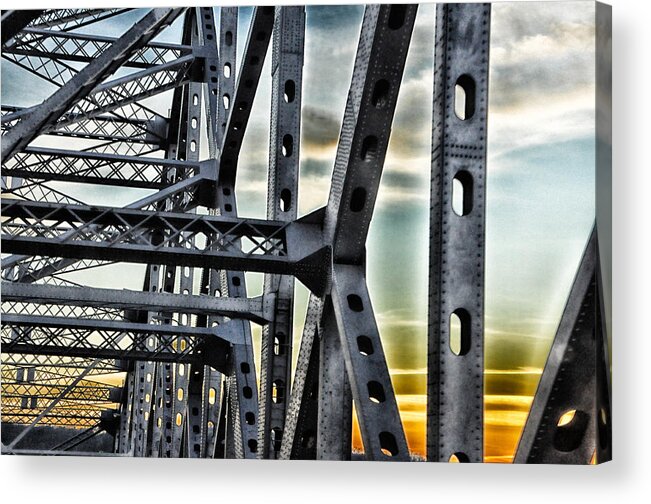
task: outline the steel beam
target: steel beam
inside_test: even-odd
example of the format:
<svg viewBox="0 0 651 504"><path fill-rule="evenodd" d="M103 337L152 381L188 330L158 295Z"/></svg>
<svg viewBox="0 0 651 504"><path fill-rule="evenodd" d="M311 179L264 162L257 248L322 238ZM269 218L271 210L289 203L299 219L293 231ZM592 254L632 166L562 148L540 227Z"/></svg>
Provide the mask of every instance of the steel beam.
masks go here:
<svg viewBox="0 0 651 504"><path fill-rule="evenodd" d="M238 75L237 87L234 96L229 97L224 93L221 98L226 110L230 110L221 148L220 162L219 185L228 188L235 185L235 181L238 160L243 138L248 122L273 28L274 16L274 7L255 7L242 60L242 67Z"/></svg>
<svg viewBox="0 0 651 504"><path fill-rule="evenodd" d="M366 459L383 461L396 460L409 461L410 457L380 337L366 284L364 270L361 266L337 265L334 270L332 297L340 342L350 383L362 437Z"/></svg>
<svg viewBox="0 0 651 504"><path fill-rule="evenodd" d="M23 30L25 26L26 26L43 14L44 10L7 10L2 12L0 20L2 27L1 45L4 46L13 38ZM3 53L9 48L7 47L3 47Z"/></svg>
<svg viewBox="0 0 651 504"><path fill-rule="evenodd" d="M286 416L285 425L279 458L285 460L293 459L306 460L316 459L319 385L319 354L320 350L319 339L319 327L323 312L323 300L311 293L308 304L306 320L304 325L294 378Z"/></svg>
<svg viewBox="0 0 651 504"><path fill-rule="evenodd" d="M238 16L238 7L221 7L220 14L221 19L219 37L220 64L221 74L218 80L218 95L214 106L216 111L211 115L214 119L209 130L214 141L214 151L209 154L213 157L217 155L217 150L221 151L223 145L227 122L232 109L230 105L235 93L237 50Z"/></svg>
<svg viewBox="0 0 651 504"><path fill-rule="evenodd" d="M513 463L588 464L597 451L597 462L610 460L611 440L611 418L609 394L609 367L607 363L607 341L603 316L603 303L600 290L597 232L594 228L584 252L565 307L516 452Z"/></svg>
<svg viewBox="0 0 651 504"><path fill-rule="evenodd" d="M69 124L58 129L50 130L46 134L63 137L78 138L83 138L91 140L137 144L144 144L157 146L163 142L162 131L158 136L151 131L157 128L164 129L165 122L161 121L156 125L142 119L129 119L107 115L100 115L87 120ZM27 109L22 107L2 105L3 117L10 114L21 116L27 113Z"/></svg>
<svg viewBox="0 0 651 504"><path fill-rule="evenodd" d="M17 123L3 138L2 149L2 157L5 163L16 153L25 147L44 130L56 123L63 114L74 104L89 93L98 84L114 72L138 50L146 44L175 19L185 9L154 9L123 35L118 41L96 58L39 107Z"/></svg>
<svg viewBox="0 0 651 504"><path fill-rule="evenodd" d="M242 68L239 73L236 96L230 100L222 100L223 109L218 109L216 120L225 119L222 115L228 113L228 123L220 151L220 166L214 210L222 216L237 217L237 204L235 190L235 170L240 147L238 143L243 137L269 41L273 24L273 7L255 7L244 53ZM258 451L257 432L258 392L250 323L241 319L233 320L234 328L243 340L245 344L234 349L232 369L226 379L228 394L226 412L219 420L227 423L217 428L225 434L224 457L255 458ZM223 269L215 278L220 278L221 290L231 297L246 297L246 278L241 268L220 268L212 266L212 270ZM231 26L224 26L223 37L225 43L234 41L235 33L233 23L236 18L229 14L226 19ZM229 164L225 171L229 174L223 178L223 162ZM234 245L239 248L243 246L242 240L235 240ZM219 131L219 123L213 125L212 132ZM234 48L228 50L228 55L235 56ZM230 73L234 77L234 65ZM229 38L226 31L232 31ZM219 92L225 92L223 87Z"/></svg>
<svg viewBox="0 0 651 504"><path fill-rule="evenodd" d="M133 9L52 9L44 11L42 15L33 22L30 26L36 28L50 28L55 27L62 31L71 30L75 28L79 28L97 22L108 19L132 10Z"/></svg>
<svg viewBox="0 0 651 504"><path fill-rule="evenodd" d="M87 307L113 308L121 310L161 312L216 315L250 320L263 324L271 318L272 300L264 302L262 296L250 299L193 295L186 292L179 294L172 294L165 292L149 292L114 289L104 289L85 287L70 287L49 285L2 282L2 302L15 301L26 303L51 304Z"/></svg>
<svg viewBox="0 0 651 504"><path fill-rule="evenodd" d="M431 175L430 262L428 353L427 459L431 461L447 461L454 455L460 462L483 462L483 375L485 202L487 108L490 23L490 4L439 4L437 8ZM465 100L458 97L463 91Z"/></svg>
<svg viewBox="0 0 651 504"><path fill-rule="evenodd" d="M196 389L197 369L203 369L203 364L184 366L178 363L175 367L174 384L174 396L172 412L174 419L171 436L170 456L175 457L182 456L195 457L200 455L200 443L190 442L189 436L193 435L191 425L196 423L201 411L194 401L192 405L189 404L190 388ZM206 61L202 82L190 82L184 90L177 148L177 157L183 160L198 161L201 141L200 128L202 117L202 103L194 97L201 96L203 85L210 77L209 73L216 75L216 66ZM201 11L197 8L187 12L184 39L190 41L193 47L203 46L207 36L214 37L214 27L211 33L206 32L205 28L208 23L201 19ZM175 271L172 277L179 276L178 289L183 293L193 293L194 268L184 268ZM187 326L192 326L192 317L187 314L182 314L178 323ZM186 235L191 248L196 246L196 238ZM196 398L197 393L194 389L191 397ZM194 450L195 445L199 445L199 451ZM165 278L166 283L172 279Z"/></svg>
<svg viewBox="0 0 651 504"><path fill-rule="evenodd" d="M205 43L208 59L215 60L219 75L217 79L217 94L214 93L214 83L205 83L207 120L207 129L209 140L208 151L211 158L217 159L220 154L226 123L231 110L229 100L234 95L236 72L236 57L238 22L238 7L222 7L220 12L219 51L215 43ZM204 437L204 455L212 457L224 458L225 452L226 422L231 415L229 413L231 401L227 398L231 382L236 379L226 376L205 365L203 369L203 403L202 432L206 433ZM217 269L204 268L202 274L201 293L229 295L228 280L225 272ZM219 186L212 203L208 205L213 213L219 213L223 208L220 204L219 194L223 194L224 188ZM209 326L222 321L218 316L208 317L198 320L198 325L203 324ZM232 441L234 429L232 423L229 427L229 445L233 445ZM203 16L204 20L214 21L212 10ZM213 27L212 33L216 42L217 37ZM243 337L251 336L245 330ZM218 184L217 175L213 181ZM247 357L252 361L252 354ZM209 30L204 24L203 29Z"/></svg>
<svg viewBox="0 0 651 504"><path fill-rule="evenodd" d="M323 309L320 337L319 352L318 397L316 440L316 460L350 460L352 447L352 395L350 387L350 379L345 365L339 332L331 298L327 296ZM308 401L301 406L303 416L309 417L310 411L310 397L308 391L308 395L303 394L303 400ZM309 445L309 438L303 438L303 443Z"/></svg>
<svg viewBox="0 0 651 504"><path fill-rule="evenodd" d="M2 386L3 406L5 399L28 397L36 397L40 399L52 399L58 396L65 387L65 384L57 383L48 383L30 382L24 383L16 382L12 383L3 379ZM91 382L87 382L87 384L77 384L66 396L66 401L110 402L119 402L119 395L120 389L115 387L107 386Z"/></svg>
<svg viewBox="0 0 651 504"><path fill-rule="evenodd" d="M324 220L324 236L333 244L333 259L335 263L363 266L365 259L365 242L376 199L399 89L416 13L416 5L383 5L366 7L346 109L334 167L330 194ZM335 327L335 318L342 321L341 303L334 302L334 315L324 315L319 385L319 426L317 452L317 458L338 457L337 451L331 453L329 448L348 444L347 380L355 384L355 377L342 373L333 374L329 369L344 369L344 355L340 338L348 334L339 327ZM390 452L401 458L409 455L401 444L404 435L399 418L389 420L401 426L394 431L395 447L392 441ZM370 435L364 439L366 456L372 459L382 459L382 454L377 449L378 440ZM369 425L379 426L383 420L362 401L358 406L367 410L360 415L369 417ZM320 436L326 429L330 432L340 432L341 438L327 442ZM343 397L344 407L332 408L330 403L333 397ZM358 371L347 367L348 373ZM392 390L387 389L386 393L392 396Z"/></svg>
<svg viewBox="0 0 651 504"><path fill-rule="evenodd" d="M152 212L130 209L105 208L37 203L2 199L2 210L4 218L2 238L5 252L17 254L30 254L69 258L119 261L128 258L129 262L144 263L173 264L191 267L208 267L294 275L314 291L322 292L326 287L330 249L322 245L319 225L305 220L289 223L199 215ZM238 241L244 238L250 243L248 251L242 250ZM204 245L194 248L185 246L195 239ZM146 239L150 232L156 239L154 246ZM47 222L57 222L53 227Z"/></svg>
<svg viewBox="0 0 651 504"><path fill-rule="evenodd" d="M186 439L186 451L189 457L214 457L214 441L219 417L222 389L222 374L208 366L195 366L191 369L188 387L188 420L185 433ZM203 84L206 127L209 140L208 145L209 158L216 161L218 145L222 142L214 139L219 130L216 126L219 122L219 111L223 106L219 97L222 80L228 77L223 71L217 44L218 37L213 8L196 8L198 23L198 33L202 41L202 49L205 56L205 71ZM223 293L218 271L205 268L201 272L200 294L213 296ZM209 327L223 322L223 316L205 313L196 318L196 325ZM212 194L206 205L213 212L217 195ZM222 17L220 31L231 23ZM217 172L215 171L212 183L217 184ZM237 8L230 8L235 14L237 20Z"/></svg>
<svg viewBox="0 0 651 504"><path fill-rule="evenodd" d="M200 173L201 163L123 155L73 151L59 149L28 147L3 164L3 175L8 176L25 178L120 186L149 189L162 189L179 181ZM167 182L161 181L161 174L171 169L175 170L178 178Z"/></svg>
<svg viewBox="0 0 651 504"><path fill-rule="evenodd" d="M299 162L300 154L300 126L302 95L302 76L305 29L305 7L276 7L273 37L271 121L267 205L267 218L289 222L297 219ZM264 282L265 296L274 295L275 305L271 322L262 331L258 436L260 458L278 458L282 442L291 378L293 336L294 278L289 276L266 275Z"/></svg>
<svg viewBox="0 0 651 504"><path fill-rule="evenodd" d="M30 354L107 359L160 361L165 362L204 363L222 370L228 361L229 346L242 344L232 332L224 327L214 329L85 319L73 319L62 317L45 317L5 314L2 321L2 343L4 352ZM212 344L210 349L205 343L209 338ZM154 344L153 348L146 344L153 340Z"/></svg>
<svg viewBox="0 0 651 504"><path fill-rule="evenodd" d="M34 28L24 28L10 45L3 50L4 57L10 54L23 56L89 63L118 40L117 38ZM143 69L169 62L188 54L192 54L192 47L188 45L150 42L134 53L132 57L123 63L121 67ZM37 11L20 11L24 12L39 12Z"/></svg>

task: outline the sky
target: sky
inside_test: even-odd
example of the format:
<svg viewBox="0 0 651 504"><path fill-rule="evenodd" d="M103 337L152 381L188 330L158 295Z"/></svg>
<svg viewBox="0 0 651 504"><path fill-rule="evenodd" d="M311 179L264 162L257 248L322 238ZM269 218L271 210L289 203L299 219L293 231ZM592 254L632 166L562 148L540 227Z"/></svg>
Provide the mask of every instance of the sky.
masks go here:
<svg viewBox="0 0 651 504"><path fill-rule="evenodd" d="M485 317L485 461L510 463L582 252L594 222L595 108L594 2L509 2L492 4L488 130ZM367 246L369 288L410 448L416 454L424 455L427 347L427 278L433 43L436 5L423 3L419 8L393 125L393 129ZM299 216L325 206L364 6L307 6L299 194ZM236 189L240 216L265 218L271 84L270 59L268 54L242 149ZM43 86L35 88L3 60L2 102L25 106L40 101ZM102 287L142 288L141 266L126 266L119 275L107 268L83 279ZM144 194L136 191L95 191L67 185L67 191L98 204L127 204ZM308 292L301 284L297 286L295 313L295 356L298 351ZM99 32L122 29L143 13L125 15L93 28ZM241 8L237 56L242 54L252 8ZM262 293L262 274L247 274L249 296ZM158 39L176 41L179 33L178 22ZM151 101L163 111L170 101L169 93ZM255 343L259 349L260 328L254 328Z"/></svg>

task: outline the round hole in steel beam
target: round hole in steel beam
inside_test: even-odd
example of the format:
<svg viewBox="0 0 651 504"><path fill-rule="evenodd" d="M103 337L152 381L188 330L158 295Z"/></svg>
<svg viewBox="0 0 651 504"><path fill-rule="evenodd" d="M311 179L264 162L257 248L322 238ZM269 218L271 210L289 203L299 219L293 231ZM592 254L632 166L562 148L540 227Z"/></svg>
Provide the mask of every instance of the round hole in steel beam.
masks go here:
<svg viewBox="0 0 651 504"><path fill-rule="evenodd" d="M369 398L372 402L377 404L385 402L386 398L383 386L379 382L375 381L370 381L367 383L368 395L369 393Z"/></svg>
<svg viewBox="0 0 651 504"><path fill-rule="evenodd" d="M292 205L291 204L291 192L288 188L283 188L280 194L280 199L279 204L281 212L286 212L290 210Z"/></svg>
<svg viewBox="0 0 651 504"><path fill-rule="evenodd" d="M454 108L455 114L460 120L465 121L471 119L475 112L476 96L476 85L474 80L471 76L464 74L457 79L455 86L455 97Z"/></svg>
<svg viewBox="0 0 651 504"><path fill-rule="evenodd" d="M382 453L386 456L392 457L398 455L399 451L395 436L391 432L384 431L379 434L380 446Z"/></svg>
<svg viewBox="0 0 651 504"><path fill-rule="evenodd" d="M406 18L407 5L401 4L397 4L395 5L391 5L388 18L388 27L393 30L397 30L403 26Z"/></svg>
<svg viewBox="0 0 651 504"><path fill-rule="evenodd" d="M452 184L452 208L456 215L463 216L470 214L473 207L473 177L468 171L460 170L453 179Z"/></svg>
<svg viewBox="0 0 651 504"><path fill-rule="evenodd" d="M390 85L388 81L384 79L379 79L375 84L371 99L372 105L378 108L382 108L388 105L389 97Z"/></svg>
<svg viewBox="0 0 651 504"><path fill-rule="evenodd" d="M283 137L282 142L281 151L284 157L291 157L293 153L293 139L292 135L286 133Z"/></svg>
<svg viewBox="0 0 651 504"><path fill-rule="evenodd" d="M253 395L252 387L246 386L244 387L243 388L243 396L247 399L251 399Z"/></svg>
<svg viewBox="0 0 651 504"><path fill-rule="evenodd" d="M362 312L364 308L362 300L359 295L353 294L349 294L347 298L348 305L351 310L355 312Z"/></svg>
<svg viewBox="0 0 651 504"><path fill-rule="evenodd" d="M287 103L291 103L294 101L295 97L295 82L292 80L286 80L284 86L284 101Z"/></svg>
<svg viewBox="0 0 651 504"><path fill-rule="evenodd" d="M272 382L272 401L276 404L280 404L284 402L285 392L285 385L283 380L277 379Z"/></svg>
<svg viewBox="0 0 651 504"><path fill-rule="evenodd" d="M359 353L364 356L369 356L373 354L374 350L372 340L368 337L364 335L361 335L356 338Z"/></svg>
<svg viewBox="0 0 651 504"><path fill-rule="evenodd" d="M274 345L273 349L274 355L284 355L287 344L287 337L285 333L281 332L277 332L274 337Z"/></svg>
<svg viewBox="0 0 651 504"><path fill-rule="evenodd" d="M451 313L449 321L449 346L452 353L458 356L462 356L467 354L471 347L471 318L469 313L463 308L460 308Z"/></svg>
<svg viewBox="0 0 651 504"><path fill-rule="evenodd" d="M559 417L553 439L553 445L556 450L563 452L572 452L580 447L588 427L590 418L588 414L580 410L569 410Z"/></svg>
<svg viewBox="0 0 651 504"><path fill-rule="evenodd" d="M360 154L360 156L363 161L373 161L377 158L378 150L378 139L375 135L370 135L363 139Z"/></svg>
<svg viewBox="0 0 651 504"><path fill-rule="evenodd" d="M360 212L364 208L366 201L366 197L367 193L365 187L358 187L353 190L351 195L350 204L350 210L353 212Z"/></svg>
<svg viewBox="0 0 651 504"><path fill-rule="evenodd" d="M280 451L282 443L282 439L283 431L280 427L274 427L271 431L271 443L274 451L276 452Z"/></svg>
<svg viewBox="0 0 651 504"><path fill-rule="evenodd" d="M226 31L224 39L226 47L227 46L232 46L233 42L233 33L230 31Z"/></svg>
<svg viewBox="0 0 651 504"><path fill-rule="evenodd" d="M245 421L247 425L254 425L255 421L255 417L254 413L250 412L246 412L245 415Z"/></svg>
<svg viewBox="0 0 651 504"><path fill-rule="evenodd" d="M462 452L456 452L452 454L451 454L448 461L450 463L469 463L470 461L468 455Z"/></svg>

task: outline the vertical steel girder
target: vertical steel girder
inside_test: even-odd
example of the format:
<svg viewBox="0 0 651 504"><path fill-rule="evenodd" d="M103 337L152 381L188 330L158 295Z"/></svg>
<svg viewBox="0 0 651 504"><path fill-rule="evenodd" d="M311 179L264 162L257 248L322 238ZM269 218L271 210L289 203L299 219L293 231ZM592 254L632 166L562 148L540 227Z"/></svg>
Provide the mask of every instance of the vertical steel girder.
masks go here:
<svg viewBox="0 0 651 504"><path fill-rule="evenodd" d="M233 349L231 370L224 382L226 400L220 403L219 397L215 397L210 417L219 421L213 432L224 432L225 440L214 438L216 456L243 458L255 458L257 453L257 384L250 324L242 319L235 319L234 330L245 343ZM235 80L235 63L237 27L237 13L230 9L222 9L223 22L221 26L220 39L225 52L219 67L221 75L228 74L229 78L221 78L218 90L220 101L217 105L217 113L211 116L208 129L212 141L217 142L221 135L226 136L229 128L225 126L233 115L233 95L228 94ZM210 273L210 287L229 297L246 297L246 283L243 271L223 271L212 269ZM216 194L212 211L220 215L237 216L237 210L234 179L225 181L220 178L216 180ZM255 53L256 65L262 66L270 34L266 34L262 37L256 37L260 24L260 8L255 7L244 55ZM257 86L258 72L254 83L249 83L249 102L244 101L237 109L239 114L251 106ZM224 150L225 140L223 140L219 150L220 168L225 158ZM237 155L231 158L231 169L236 169ZM215 383L219 378L207 375L208 383ZM243 135L245 126L238 123L235 127ZM241 249L241 240L235 240L234 246ZM221 415L216 409L221 403L224 407ZM244 68L249 68L251 63L243 62Z"/></svg>
<svg viewBox="0 0 651 504"><path fill-rule="evenodd" d="M172 428L172 457L181 456L183 439L185 433L185 456L198 457L201 452L201 444L189 439L194 427L201 424L201 410L196 404L197 397L202 395L196 391L197 381L202 385L203 380L198 378L196 368L202 369L203 365L193 365L182 367L177 364L175 371L175 390L173 406L174 420ZM177 146L177 156L184 160L199 161L201 112L202 105L200 100L194 100L194 96L201 96L203 83L190 82L185 90L183 99L180 134ZM205 30L205 20L199 29L200 11L190 12L186 25L193 45L206 45L206 35L210 36L213 41L215 32L214 27L207 34ZM178 271L179 277L179 290L183 293L193 293L194 268L183 268ZM187 313L182 315L178 323L184 325L191 325L191 317ZM194 401L190 408L188 407L190 395ZM194 248L195 240L191 238L190 244ZM189 389L192 385L192 395Z"/></svg>
<svg viewBox="0 0 651 504"><path fill-rule="evenodd" d="M435 53L431 181L430 253L428 356L427 456L429 461L447 461L454 455L461 462L483 462L483 348L486 149L489 39L490 35L490 4L438 4L437 10ZM465 92L465 101L458 96Z"/></svg>
<svg viewBox="0 0 651 504"><path fill-rule="evenodd" d="M189 457L199 457L214 456L214 434L217 428L222 384L222 374L209 366L193 366L189 373L187 417L186 428L186 452ZM197 8L198 31L202 39L204 52L206 56L204 85L204 101L208 138L208 151L211 159L216 159L220 140L216 140L216 135L220 104L219 95L220 84L224 77L217 44L218 36L212 8ZM205 267L201 273L200 293L215 297L217 292L221 293L221 286L216 285L215 280L219 280L219 272ZM203 315L196 320L197 325L211 326L223 322L223 317ZM215 171L210 183L217 184L217 171ZM215 203L213 194L209 205L212 209Z"/></svg>
<svg viewBox="0 0 651 504"><path fill-rule="evenodd" d="M204 48L207 54L207 62L215 67L218 73L216 87L212 77L204 84L207 128L209 158L217 159L222 145L225 126L229 111L226 106L234 91L238 9L234 6L220 9L220 28L218 34L215 29L212 10L203 9L200 16L204 33L210 33L214 42L205 44ZM224 380L222 374L205 365L202 370L193 370L195 383L192 396L198 398L199 392L199 381L202 380L202 392L200 438L194 440L194 445L200 444L201 456L216 457L224 457L223 437L219 440L220 446L217 451L218 432L225 432L227 384ZM226 294L229 290L223 285L224 271L204 267L202 271L200 293L212 296ZM198 317L196 324L210 326L223 322L222 316L213 316ZM210 207L213 213L217 212L218 200L213 196ZM217 184L217 172L211 182ZM219 38L219 55L217 43ZM196 430L196 424L191 429Z"/></svg>
<svg viewBox="0 0 651 504"><path fill-rule="evenodd" d="M365 313L356 321L348 312L363 302L359 294L346 293L346 300L354 298L353 308L342 301L344 294L334 292L321 302L310 302L307 318L306 334L310 335L302 341L290 406L295 418L288 423L289 431L281 450L283 459L299 453L309 453L320 459L346 459L350 457L352 416L351 391L362 429L362 438L366 458L373 460L407 460L409 455L385 361L358 358L362 351L358 348L360 319L366 329L375 328L375 320L369 302ZM341 269L339 284L343 290L349 287L348 278L362 279L364 287L365 242L376 198L390 134L390 130L416 13L416 5L374 5L366 7L357 52L335 163L329 199L324 214L324 236L333 246L334 270ZM312 392L318 390L316 440L313 444L314 421ZM379 356L383 356L376 328L370 339Z"/></svg>
<svg viewBox="0 0 651 504"><path fill-rule="evenodd" d="M611 459L611 421L607 340L603 313L597 233L594 227L584 252L565 307L516 452L514 463L589 464L596 452L596 462L603 462Z"/></svg>
<svg viewBox="0 0 651 504"><path fill-rule="evenodd" d="M136 366L136 382L139 387L134 397L134 406L140 405L141 409L136 409L138 423L135 455L148 456L179 457L181 452L181 439L185 421L185 409L187 398L187 383L190 364L139 362ZM172 121L169 131L167 157L183 161L198 161L199 148L200 100L194 97L200 96L201 83L189 82L183 90L176 88L173 102ZM149 265L146 286L147 291L174 293L177 267ZM197 23L194 10L190 9L185 13L183 43L198 45ZM180 292L192 293L192 268L183 268L180 282ZM151 312L147 312L147 322L151 323L158 314L164 318L163 322L168 325L172 322L171 312ZM164 183L177 177L185 178L173 168L165 171L160 178ZM170 200L163 200L157 205L161 210L169 209ZM178 322L187 325L188 314L180 314ZM182 345L182 338L176 338L174 344ZM156 345L156 341L149 340L147 344ZM194 244L192 238L187 243Z"/></svg>
<svg viewBox="0 0 651 504"><path fill-rule="evenodd" d="M305 7L276 7L273 34L271 120L267 203L267 218L290 222L297 218L299 162L300 154L300 128L305 27ZM262 330L258 438L260 458L277 458L281 449L291 377L293 338L294 277L290 276L265 275L263 295L275 297L275 306L273 318Z"/></svg>

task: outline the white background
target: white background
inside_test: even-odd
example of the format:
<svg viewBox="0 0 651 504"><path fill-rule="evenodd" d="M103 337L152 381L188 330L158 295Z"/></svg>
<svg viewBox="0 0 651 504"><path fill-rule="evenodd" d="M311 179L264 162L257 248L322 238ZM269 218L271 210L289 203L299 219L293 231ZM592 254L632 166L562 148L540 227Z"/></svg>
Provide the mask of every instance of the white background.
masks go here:
<svg viewBox="0 0 651 504"><path fill-rule="evenodd" d="M520 466L433 464L333 463L260 461L168 460L100 458L0 457L0 497L5 503L42 501L98 503L134 502L138 499L175 503L200 501L221 502L232 499L236 502L351 502L356 498L362 502L455 501L540 503L545 502L651 502L651 393L649 389L651 369L651 248L649 215L651 198L649 99L651 91L651 28L650 3L637 0L610 0L613 7L613 174L613 307L614 317L613 372L614 462L596 467ZM106 2L65 2L46 5L51 8L106 6ZM44 2L3 2L3 8L44 8ZM136 0L136 5L174 6L175 2Z"/></svg>

